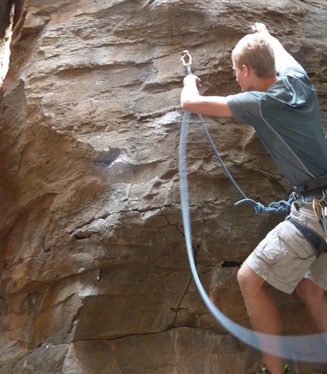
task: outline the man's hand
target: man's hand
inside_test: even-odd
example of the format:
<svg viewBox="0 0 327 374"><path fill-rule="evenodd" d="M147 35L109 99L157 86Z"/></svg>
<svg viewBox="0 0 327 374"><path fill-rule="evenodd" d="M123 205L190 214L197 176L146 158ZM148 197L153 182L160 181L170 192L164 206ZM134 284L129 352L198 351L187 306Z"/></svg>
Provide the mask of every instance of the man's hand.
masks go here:
<svg viewBox="0 0 327 374"><path fill-rule="evenodd" d="M192 84L193 86L195 83L195 86L200 86L201 80L200 78L195 75L191 74L189 74L184 78L183 82L184 86Z"/></svg>
<svg viewBox="0 0 327 374"><path fill-rule="evenodd" d="M267 28L266 28L265 24L257 22L256 24L255 22L255 24L251 26L253 32L257 32L262 33L264 32L269 33Z"/></svg>

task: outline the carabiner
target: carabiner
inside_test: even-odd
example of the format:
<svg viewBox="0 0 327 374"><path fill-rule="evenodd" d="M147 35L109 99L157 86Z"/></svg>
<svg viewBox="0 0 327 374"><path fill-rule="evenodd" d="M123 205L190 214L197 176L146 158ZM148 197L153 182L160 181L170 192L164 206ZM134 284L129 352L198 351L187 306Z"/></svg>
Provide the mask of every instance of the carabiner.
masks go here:
<svg viewBox="0 0 327 374"><path fill-rule="evenodd" d="M322 190L322 197L323 198L319 199L319 203L322 203L326 201L326 191L324 190Z"/></svg>
<svg viewBox="0 0 327 374"><path fill-rule="evenodd" d="M181 59L184 66L190 66L192 63L192 58L188 50L184 50L186 51L183 51L183 55ZM186 56L188 58L188 62L185 61Z"/></svg>
<svg viewBox="0 0 327 374"><path fill-rule="evenodd" d="M188 73L191 74L191 70L192 58L188 50L184 50L186 51L183 51L183 55L181 59L181 60L183 64L187 69ZM186 60L187 57L187 62Z"/></svg>

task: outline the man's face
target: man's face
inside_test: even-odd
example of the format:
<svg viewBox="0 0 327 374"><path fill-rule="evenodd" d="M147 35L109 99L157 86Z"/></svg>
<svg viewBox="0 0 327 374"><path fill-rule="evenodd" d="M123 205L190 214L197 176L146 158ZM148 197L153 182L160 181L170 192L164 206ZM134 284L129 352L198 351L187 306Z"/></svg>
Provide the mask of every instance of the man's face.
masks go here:
<svg viewBox="0 0 327 374"><path fill-rule="evenodd" d="M242 90L242 92L250 91L254 89L250 79L249 71L246 65L242 65L242 66L243 67L239 68L234 64L233 63L233 68L236 80L239 84Z"/></svg>

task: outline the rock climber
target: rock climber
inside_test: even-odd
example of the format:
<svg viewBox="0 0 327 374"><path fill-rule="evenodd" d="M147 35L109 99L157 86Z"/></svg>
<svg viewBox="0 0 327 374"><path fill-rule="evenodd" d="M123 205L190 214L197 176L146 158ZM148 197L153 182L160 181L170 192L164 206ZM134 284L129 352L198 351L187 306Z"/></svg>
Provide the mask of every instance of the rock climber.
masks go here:
<svg viewBox="0 0 327 374"><path fill-rule="evenodd" d="M232 53L233 70L242 92L234 95L224 96L204 96L199 93L198 86L201 80L191 73L185 77L181 97L181 106L184 110L194 113L219 117L232 117L236 120L252 126L282 173L294 188L295 199L291 207L290 215L273 229L259 244L242 265L237 276L249 317L255 331L273 335L281 335L280 323L277 306L267 288L267 283L281 291L291 294L295 290L311 314L318 328L323 332L327 332L327 255L326 251L327 179L327 147L324 135L317 94L304 69L286 50L278 40L270 34L264 24L258 23L252 26L253 32L242 38L237 44ZM282 358L262 352L262 367L255 374L280 374L289 372L290 368L284 364Z"/></svg>

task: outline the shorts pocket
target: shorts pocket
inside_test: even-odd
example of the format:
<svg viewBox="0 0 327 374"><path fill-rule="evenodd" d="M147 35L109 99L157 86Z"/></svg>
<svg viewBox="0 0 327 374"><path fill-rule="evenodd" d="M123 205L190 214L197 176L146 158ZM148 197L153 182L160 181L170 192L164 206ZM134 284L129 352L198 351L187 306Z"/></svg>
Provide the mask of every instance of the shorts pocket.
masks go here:
<svg viewBox="0 0 327 374"><path fill-rule="evenodd" d="M285 252L286 252L286 248L284 244L284 240L281 240L281 237L277 234L276 229L267 234L266 238L261 242L259 246L260 246L262 256L264 256L267 261L272 265L278 262L279 259L284 256Z"/></svg>
<svg viewBox="0 0 327 374"><path fill-rule="evenodd" d="M308 240L292 223L288 222L284 222L284 227L280 233L280 238L285 242L285 246L287 246L289 250L296 254L300 259L306 259L316 253L313 246Z"/></svg>

